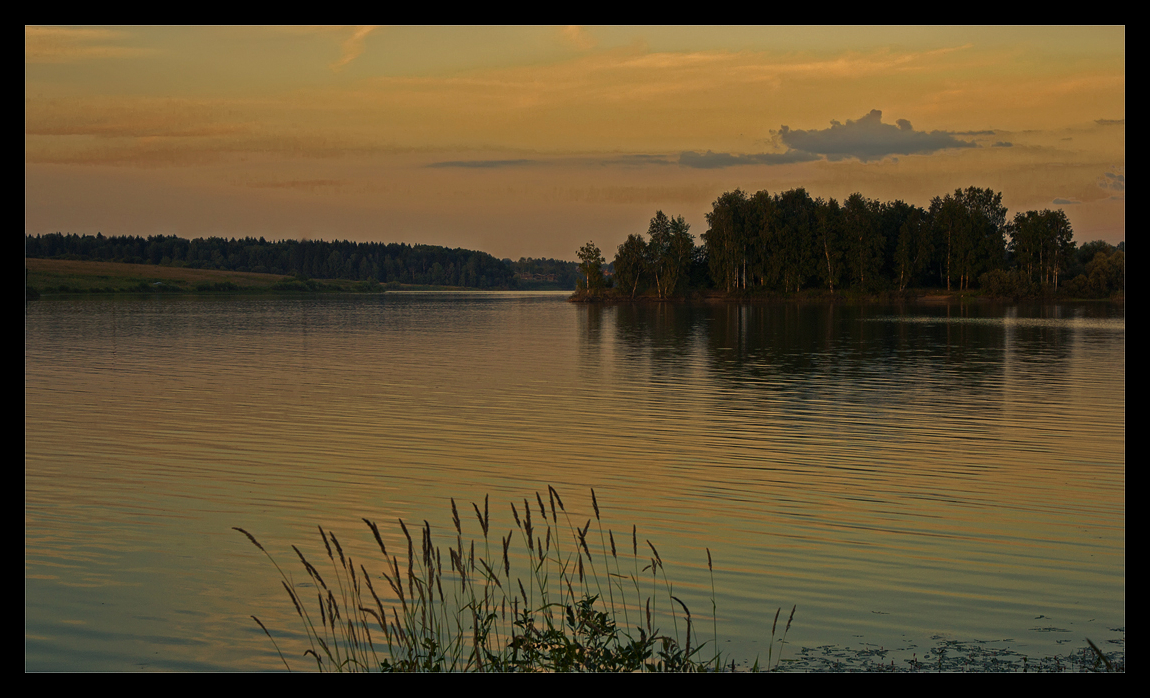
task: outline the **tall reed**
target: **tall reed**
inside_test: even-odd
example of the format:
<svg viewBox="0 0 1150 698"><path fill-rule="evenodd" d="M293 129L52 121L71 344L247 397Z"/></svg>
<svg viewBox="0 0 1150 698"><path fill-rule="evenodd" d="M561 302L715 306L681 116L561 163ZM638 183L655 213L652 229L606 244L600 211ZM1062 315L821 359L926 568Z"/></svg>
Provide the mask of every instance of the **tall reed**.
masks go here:
<svg viewBox="0 0 1150 698"><path fill-rule="evenodd" d="M704 649L688 606L675 595L658 550L648 539L641 558L637 530L632 527L630 551L618 549L612 529L603 530L599 503L593 489L590 496L600 545L588 545L592 519L580 526L567 510L558 492L549 486L546 500L540 495L509 506L515 526L504 537L493 531L488 499L472 505L483 539L464 539L459 508L451 499L453 539L436 541L429 523L413 527L398 520L407 554L389 554L377 523L363 518L382 554L383 570L374 578L362 564L356 565L332 532L318 529L332 572L322 574L297 546L292 546L317 595L312 602L251 533L237 527L275 566L305 632L309 647L302 653L322 671L716 671L727 667L718 649L717 621L713 619L714 647ZM665 633L656 622L658 604L667 603L674 629ZM292 668L263 622L252 616L271 640L288 670ZM716 612L712 563L708 549L708 568L712 574L712 612ZM766 669L772 667L774 633ZM528 569L513 573L513 560ZM644 579L649 572L651 585L647 594Z"/></svg>

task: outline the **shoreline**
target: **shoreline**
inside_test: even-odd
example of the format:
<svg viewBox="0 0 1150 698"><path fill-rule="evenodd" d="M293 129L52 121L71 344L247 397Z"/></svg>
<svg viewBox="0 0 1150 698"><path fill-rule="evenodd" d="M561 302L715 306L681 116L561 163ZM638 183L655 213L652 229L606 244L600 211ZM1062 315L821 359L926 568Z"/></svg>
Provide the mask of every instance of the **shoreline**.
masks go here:
<svg viewBox="0 0 1150 698"><path fill-rule="evenodd" d="M772 292L766 293L726 293L719 291L692 292L683 296L660 298L653 296L638 296L634 298L623 296L581 294L577 292L568 298L568 302L601 305L615 305L630 304L637 305L693 303L781 304L786 303L831 304L896 304L909 303L931 305L1012 303L1109 303L1124 304L1124 296L1108 298L1081 298L1066 296L1023 297L1019 298L984 295L975 291L948 291L941 289L926 288L876 293L842 292L833 293L823 290L814 290L785 294Z"/></svg>
<svg viewBox="0 0 1150 698"><path fill-rule="evenodd" d="M469 287L356 281L341 279L313 279L273 274L119 262L38 258L25 258L26 300L35 300L43 296L100 296L120 294L208 295L296 294L333 293L380 294L390 291L504 291L509 289L482 289Z"/></svg>

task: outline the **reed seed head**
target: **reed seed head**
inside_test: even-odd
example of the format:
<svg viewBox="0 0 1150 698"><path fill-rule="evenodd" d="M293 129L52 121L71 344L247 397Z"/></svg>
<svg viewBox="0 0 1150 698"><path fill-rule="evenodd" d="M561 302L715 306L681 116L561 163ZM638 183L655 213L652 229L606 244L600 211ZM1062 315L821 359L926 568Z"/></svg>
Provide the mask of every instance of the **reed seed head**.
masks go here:
<svg viewBox="0 0 1150 698"><path fill-rule="evenodd" d="M256 540L252 534L241 528L237 527L233 527L233 530L240 532L246 536L255 546L266 554L267 552L261 544Z"/></svg>
<svg viewBox="0 0 1150 698"><path fill-rule="evenodd" d="M473 503L473 507L482 529L484 534L485 538L487 537L487 525L483 515L479 510L477 504Z"/></svg>
<svg viewBox="0 0 1150 698"><path fill-rule="evenodd" d="M654 545L647 539L647 543L653 552L657 561L661 567L662 566L662 562L661 558Z"/></svg>
<svg viewBox="0 0 1150 698"><path fill-rule="evenodd" d="M367 524L372 531L374 537L378 544L385 559L388 557L385 546L383 542L377 526L375 523L365 518L361 519Z"/></svg>
<svg viewBox="0 0 1150 698"><path fill-rule="evenodd" d="M505 569L505 574L509 579L509 561L508 550L512 535L510 530L508 534L502 541L504 569Z"/></svg>
<svg viewBox="0 0 1150 698"><path fill-rule="evenodd" d="M327 589L326 585L316 569L310 564L302 554L302 553L294 544L292 547L310 575L320 584L323 589Z"/></svg>
<svg viewBox="0 0 1150 698"><path fill-rule="evenodd" d="M402 519L398 519L399 523L408 543L408 549L409 559L413 554L413 546L412 539L408 530Z"/></svg>
<svg viewBox="0 0 1150 698"><path fill-rule="evenodd" d="M548 487L549 491L552 495L559 505L560 510L565 512L565 508L561 498L557 491L553 487L549 485Z"/></svg>
<svg viewBox="0 0 1150 698"><path fill-rule="evenodd" d="M301 618L303 617L302 610L294 592L287 584L286 581L281 581L281 583L284 587L292 601L297 611L297 613Z"/></svg>
<svg viewBox="0 0 1150 698"><path fill-rule="evenodd" d="M335 536L333 532L332 534L328 534L337 551L341 561L341 564L346 570L347 566L342 549ZM329 556L330 554L330 548L329 550Z"/></svg>
<svg viewBox="0 0 1150 698"><path fill-rule="evenodd" d="M317 526L320 532L328 555L330 559L334 562L334 557L327 536L321 526Z"/></svg>

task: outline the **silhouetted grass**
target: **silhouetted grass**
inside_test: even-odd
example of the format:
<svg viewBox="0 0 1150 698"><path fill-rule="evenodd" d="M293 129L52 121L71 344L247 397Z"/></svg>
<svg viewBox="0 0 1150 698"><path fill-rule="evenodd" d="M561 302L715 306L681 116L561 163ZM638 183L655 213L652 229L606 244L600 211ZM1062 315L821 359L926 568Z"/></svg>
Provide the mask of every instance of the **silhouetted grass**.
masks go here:
<svg viewBox="0 0 1150 698"><path fill-rule="evenodd" d="M712 575L712 629L715 637L700 643L697 623L686 604L675 595L659 552L650 540L639 541L636 528L617 541L612 530L603 528L597 498L590 492L594 516L580 527L567 511L558 491L548 486L548 495L510 505L515 527L503 537L492 531L488 502L471 504L483 537L464 541L459 508L451 500L454 537L445 547L434 539L429 522L412 528L399 519L407 553L389 554L376 522L364 519L382 555L383 570L374 575L352 561L332 532L319 530L332 571L322 574L298 547L292 546L317 595L307 597L251 533L236 527L274 564L309 641L304 655L321 671L715 671L731 668L717 649L713 571L709 549L707 566ZM776 614L766 669L778 667L774 640L781 609ZM671 613L672 630L663 630L654 621L659 613ZM794 617L793 608L779 642L780 650ZM521 565L526 558L528 570L513 570L513 561ZM587 543L591 534L598 534L598 546ZM289 671L291 665L275 645ZM272 634L253 616L271 640Z"/></svg>

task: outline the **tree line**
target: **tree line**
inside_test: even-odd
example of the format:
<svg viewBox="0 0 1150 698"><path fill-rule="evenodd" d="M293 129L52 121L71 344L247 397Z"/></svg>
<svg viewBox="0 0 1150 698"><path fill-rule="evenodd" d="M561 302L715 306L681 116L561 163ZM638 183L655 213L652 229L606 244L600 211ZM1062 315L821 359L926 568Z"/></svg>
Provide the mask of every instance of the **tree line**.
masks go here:
<svg viewBox="0 0 1150 698"><path fill-rule="evenodd" d="M262 238L229 238L216 237L188 239L171 236L96 236L56 233L26 237L26 257L61 258L136 263L276 274L315 278L480 288L518 288L514 268L484 252L427 245L286 240L270 242Z"/></svg>
<svg viewBox="0 0 1150 698"><path fill-rule="evenodd" d="M592 297L610 287L614 296L652 295L661 299L695 289L713 288L730 293L776 292L794 293L810 289L872 293L931 287L962 291L978 288L989 295L1031 297L1061 292L1098 298L1124 292L1124 242L1117 247L1098 240L1078 248L1063 210L1025 211L1009 219L1000 192L970 186L933 199L927 209L900 201L880 202L855 193L842 202L812 197L803 187L773 194L765 190L750 195L738 189L721 194L706 217L708 228L697 247L682 216L669 218L661 210L651 219L646 238L633 233L617 249L611 279L602 274L601 252L591 241L580 250L581 291Z"/></svg>

